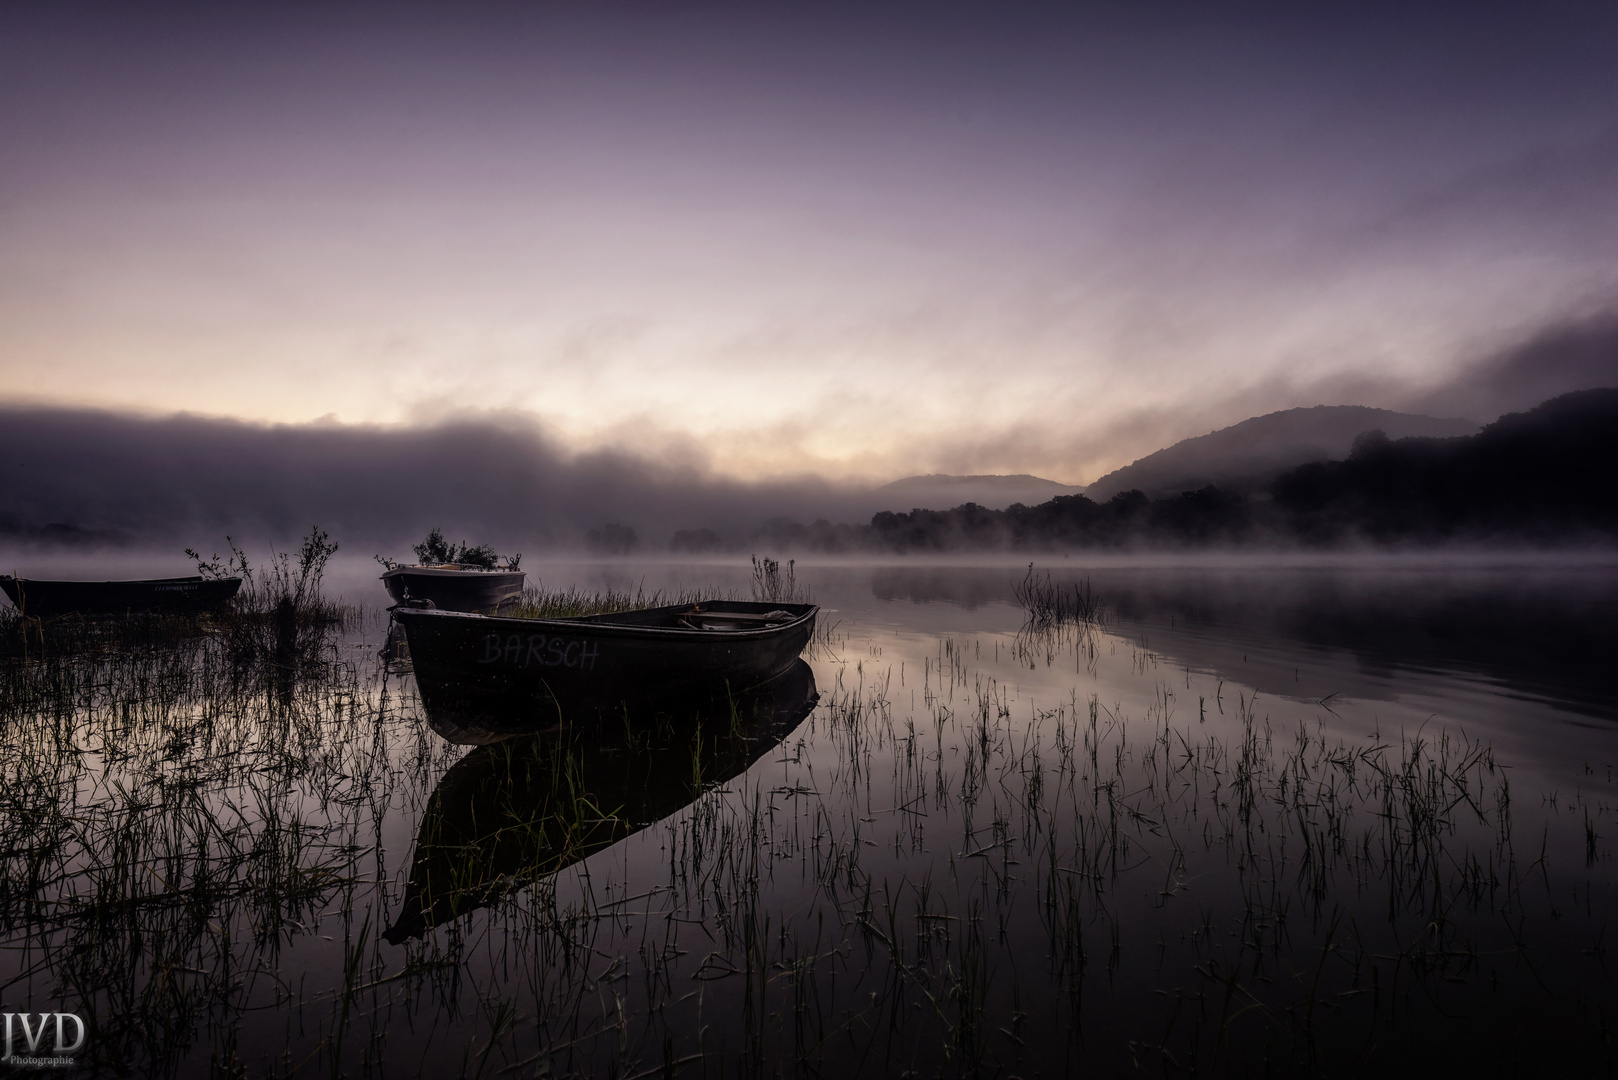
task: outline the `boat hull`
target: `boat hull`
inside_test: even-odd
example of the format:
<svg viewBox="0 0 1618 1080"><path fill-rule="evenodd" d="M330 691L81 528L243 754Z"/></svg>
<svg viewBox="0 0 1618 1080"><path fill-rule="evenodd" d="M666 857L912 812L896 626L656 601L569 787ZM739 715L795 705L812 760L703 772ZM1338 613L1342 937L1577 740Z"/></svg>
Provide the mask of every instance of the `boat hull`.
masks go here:
<svg viewBox="0 0 1618 1080"><path fill-rule="evenodd" d="M723 607L746 619L782 611L788 617L779 624L739 630L688 629L673 624L691 605L615 615L559 619L522 619L482 616L400 607L394 615L405 631L418 690L433 722L473 729L497 725L512 731L536 730L588 711L745 690L765 683L789 670L812 637L817 608L810 605L780 605L734 602Z"/></svg>
<svg viewBox="0 0 1618 1080"><path fill-rule="evenodd" d="M390 596L397 604L412 601L429 601L439 609L457 612L484 612L493 611L520 601L525 577L522 571L491 571L446 569L434 567L395 567L380 576Z"/></svg>
<svg viewBox="0 0 1618 1080"><path fill-rule="evenodd" d="M242 578L209 579L197 577L98 582L25 579L0 576L0 589L25 616L47 618L69 615L107 615L137 612L217 610L229 602L242 585Z"/></svg>

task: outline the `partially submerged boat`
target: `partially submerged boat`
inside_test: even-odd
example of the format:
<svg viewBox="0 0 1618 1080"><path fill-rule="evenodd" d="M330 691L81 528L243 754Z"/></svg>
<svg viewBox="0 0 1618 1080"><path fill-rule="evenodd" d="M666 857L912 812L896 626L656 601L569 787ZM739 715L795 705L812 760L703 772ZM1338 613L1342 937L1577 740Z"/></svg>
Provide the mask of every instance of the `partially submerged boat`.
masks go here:
<svg viewBox="0 0 1618 1080"><path fill-rule="evenodd" d="M474 615L403 604L395 609L395 619L404 630L419 693L435 728L469 733L452 741L485 741L573 719L578 713L681 696L733 693L766 683L788 671L811 639L818 608L813 605L730 601L716 601L567 618L535 619Z"/></svg>
<svg viewBox="0 0 1618 1080"><path fill-rule="evenodd" d="M391 565L380 577L395 603L429 601L438 609L456 612L491 612L520 602L525 576L521 570L483 567L469 564L444 563L433 565Z"/></svg>
<svg viewBox="0 0 1618 1080"><path fill-rule="evenodd" d="M217 610L225 606L241 587L241 577L209 578L199 576L135 580L85 581L31 579L0 575L0 589L25 616L47 618L69 615L105 615L141 612Z"/></svg>
<svg viewBox="0 0 1618 1080"><path fill-rule="evenodd" d="M422 816L405 894L384 939L396 945L501 899L681 810L705 791L742 773L793 732L819 701L812 671L806 663L796 659L780 677L722 703L684 708L665 700L655 707L672 718L655 725L640 722L646 714L630 712L628 724L601 732L554 732L480 746L451 766L434 789Z"/></svg>

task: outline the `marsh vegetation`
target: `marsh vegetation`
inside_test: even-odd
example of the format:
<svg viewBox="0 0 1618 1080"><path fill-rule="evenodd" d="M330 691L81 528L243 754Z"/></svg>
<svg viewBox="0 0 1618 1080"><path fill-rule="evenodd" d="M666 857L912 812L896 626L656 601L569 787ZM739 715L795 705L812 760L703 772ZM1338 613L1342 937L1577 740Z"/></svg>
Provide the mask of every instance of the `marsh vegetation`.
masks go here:
<svg viewBox="0 0 1618 1080"><path fill-rule="evenodd" d="M1024 595L1053 616L1020 632L944 632L900 604L847 612L810 658L818 694L798 715L738 706L639 726L634 717L468 752L431 734L409 681L376 661L386 617L348 611L292 666L238 647L219 628L172 636L131 629L95 648L11 654L0 669L0 820L8 838L0 873L5 1007L78 1010L92 1026L80 1068L108 1074L538 1076L1261 1074L1363 1075L1392 1070L1611 1072L1615 1007L1604 941L1614 896L1612 776L1598 762L1561 784L1443 718L1407 724L1386 702L1271 697L1211 671L1184 670L1101 615L1098 595L1030 574ZM569 586L534 594L535 609L564 614L684 593Z"/></svg>

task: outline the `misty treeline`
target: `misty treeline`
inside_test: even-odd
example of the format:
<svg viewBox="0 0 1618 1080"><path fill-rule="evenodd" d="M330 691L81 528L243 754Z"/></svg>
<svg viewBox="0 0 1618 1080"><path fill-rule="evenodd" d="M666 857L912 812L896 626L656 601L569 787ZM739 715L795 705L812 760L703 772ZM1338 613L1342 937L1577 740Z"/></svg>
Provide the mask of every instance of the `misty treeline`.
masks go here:
<svg viewBox="0 0 1618 1080"><path fill-rule="evenodd" d="M1347 460L1308 464L1284 473L1266 492L1250 497L1211 486L1156 501L1132 490L1098 503L1081 495L1061 496L1034 507L1016 504L1002 511L969 504L944 511L881 512L866 525L799 524L778 519L752 535L754 545L828 552L926 552L1079 548L1170 549L1263 545L1424 544L1497 541L1556 546L1618 539L1618 389L1565 394L1524 413L1508 414L1471 437L1390 439L1374 429L1360 436Z"/></svg>
<svg viewBox="0 0 1618 1080"><path fill-rule="evenodd" d="M1526 412L1505 415L1475 435L1450 438L1415 437L1391 440L1378 429L1361 434L1347 460L1307 464L1284 473L1255 496L1211 486L1155 500L1135 489L1101 501L1069 494L1032 507L1017 503L1001 511L969 503L948 510L879 511L867 524L833 523L824 517L808 524L779 515L732 541L709 527L676 530L665 548L679 554L719 553L739 549L836 554L1085 549L1160 549L1468 543L1496 541L1554 547L1618 540L1618 389L1567 393ZM586 537L589 550L602 554L649 553L629 527L610 524Z"/></svg>

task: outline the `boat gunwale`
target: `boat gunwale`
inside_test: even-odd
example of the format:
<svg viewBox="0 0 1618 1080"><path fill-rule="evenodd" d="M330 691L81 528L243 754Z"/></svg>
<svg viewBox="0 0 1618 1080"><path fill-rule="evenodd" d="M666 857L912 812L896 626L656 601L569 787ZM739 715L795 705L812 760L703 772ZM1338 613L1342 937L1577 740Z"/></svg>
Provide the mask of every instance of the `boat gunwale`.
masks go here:
<svg viewBox="0 0 1618 1080"><path fill-rule="evenodd" d="M397 566L387 569L380 577L381 581L407 574L450 577L459 575L478 576L505 575L526 576L526 571L517 569L473 567L469 566L452 568L440 565L428 566Z"/></svg>
<svg viewBox="0 0 1618 1080"><path fill-rule="evenodd" d="M20 577L8 574L0 574L0 581L21 582L25 584L66 585L158 585L187 583L232 582L242 583L244 579L235 576L220 578L214 578L197 575L151 579L51 579Z"/></svg>
<svg viewBox="0 0 1618 1080"><path fill-rule="evenodd" d="M671 605L667 607L554 618L531 618L462 612L441 609L397 607L393 614L410 617L427 616L440 618L451 617L502 625L508 628L527 627L537 630L547 628L577 632L582 628L592 630L609 630L619 634L660 637L665 635L677 639L726 640L745 640L781 634L815 618L820 610L817 604L802 605L792 604L781 608L802 606L807 609L785 622L753 629L721 630L630 624L594 621L615 615L665 611L672 612L689 611L693 605ZM724 612L699 612L720 618Z"/></svg>

